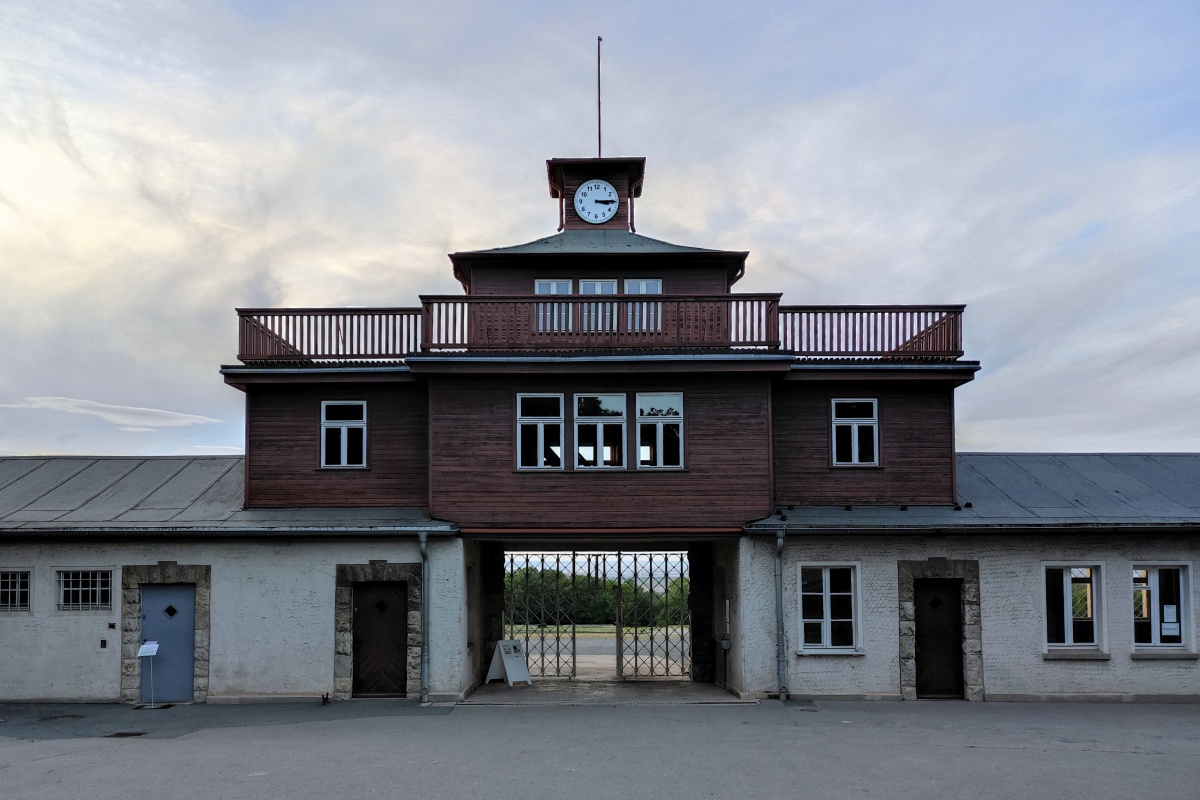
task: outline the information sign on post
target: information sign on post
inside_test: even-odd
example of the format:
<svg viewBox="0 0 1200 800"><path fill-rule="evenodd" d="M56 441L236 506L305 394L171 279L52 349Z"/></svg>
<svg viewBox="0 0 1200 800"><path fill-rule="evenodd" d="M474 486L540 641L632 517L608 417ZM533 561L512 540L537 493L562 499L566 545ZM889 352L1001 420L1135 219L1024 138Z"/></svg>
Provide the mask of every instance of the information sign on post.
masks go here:
<svg viewBox="0 0 1200 800"><path fill-rule="evenodd" d="M485 682L501 679L505 679L510 687L517 681L522 681L531 686L532 682L522 644L519 640L501 640L497 644Z"/></svg>
<svg viewBox="0 0 1200 800"><path fill-rule="evenodd" d="M154 702L154 689L153 668L154 656L158 654L159 644L157 641L145 641L140 647L138 653L138 657L143 658L148 658L150 667L149 671L150 685L150 704L141 708L150 709L157 709L165 707L158 705Z"/></svg>

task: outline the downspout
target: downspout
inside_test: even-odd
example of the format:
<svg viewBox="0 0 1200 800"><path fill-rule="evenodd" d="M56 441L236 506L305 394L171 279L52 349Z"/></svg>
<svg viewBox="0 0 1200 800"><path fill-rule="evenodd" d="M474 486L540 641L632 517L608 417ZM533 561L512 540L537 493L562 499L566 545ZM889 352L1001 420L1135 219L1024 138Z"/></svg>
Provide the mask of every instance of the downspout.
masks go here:
<svg viewBox="0 0 1200 800"><path fill-rule="evenodd" d="M781 527L777 532L775 569L776 591L777 644L778 693L780 701L786 701L788 697L788 690L786 686L787 674L787 657L785 635L783 596L783 557L785 534L785 530Z"/></svg>
<svg viewBox="0 0 1200 800"><path fill-rule="evenodd" d="M429 644L429 609L431 597L429 589L430 573L427 545L427 531L419 531L418 536L422 564L421 607L421 662L420 673L421 689L420 696L421 702L429 702L429 669L430 665Z"/></svg>

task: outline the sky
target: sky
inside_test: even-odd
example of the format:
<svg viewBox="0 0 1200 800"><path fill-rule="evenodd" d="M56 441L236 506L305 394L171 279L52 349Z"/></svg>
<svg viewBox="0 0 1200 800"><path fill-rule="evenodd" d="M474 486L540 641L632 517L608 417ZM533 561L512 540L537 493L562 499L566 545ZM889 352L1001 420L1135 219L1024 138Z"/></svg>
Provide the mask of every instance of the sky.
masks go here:
<svg viewBox="0 0 1200 800"><path fill-rule="evenodd" d="M244 395L222 382L219 365L236 362L236 307L418 306L418 294L459 294L446 253L515 244L555 233L558 210L546 187L545 159L595 155L595 42L603 35L604 155L647 157L646 186L637 207L638 233L671 242L751 252L739 292L782 291L785 304L965 303L965 346L983 370L956 393L958 450L1067 452L1200 451L1200 2L1008 0L969 2L504 2L170 2L6 0L0 14L0 455L144 455L241 453Z"/></svg>

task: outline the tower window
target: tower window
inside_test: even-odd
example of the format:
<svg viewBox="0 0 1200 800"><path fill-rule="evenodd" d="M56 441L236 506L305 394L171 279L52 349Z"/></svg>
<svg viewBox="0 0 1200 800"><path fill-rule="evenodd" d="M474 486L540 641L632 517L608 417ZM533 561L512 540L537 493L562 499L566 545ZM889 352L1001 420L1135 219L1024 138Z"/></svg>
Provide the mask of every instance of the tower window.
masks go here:
<svg viewBox="0 0 1200 800"><path fill-rule="evenodd" d="M362 401L323 401L321 407L321 466L327 468L366 467L366 403Z"/></svg>
<svg viewBox="0 0 1200 800"><path fill-rule="evenodd" d="M833 399L832 404L832 461L835 466L877 466L879 462L878 455L878 430L877 401L873 399Z"/></svg>

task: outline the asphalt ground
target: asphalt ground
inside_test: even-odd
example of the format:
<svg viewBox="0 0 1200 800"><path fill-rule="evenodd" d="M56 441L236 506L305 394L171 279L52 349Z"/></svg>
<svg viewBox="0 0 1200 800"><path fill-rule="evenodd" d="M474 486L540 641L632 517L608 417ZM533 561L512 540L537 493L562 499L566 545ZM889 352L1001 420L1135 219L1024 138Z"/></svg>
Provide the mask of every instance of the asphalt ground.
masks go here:
<svg viewBox="0 0 1200 800"><path fill-rule="evenodd" d="M4 800L144 798L292 798L296 800L374 798L738 798L1063 798L1200 797L1200 705L966 703L962 702L764 702L755 705L429 706L397 701L350 701L331 705L181 706L151 712L118 705L0 705L0 795ZM111 739L119 731L145 735Z"/></svg>

